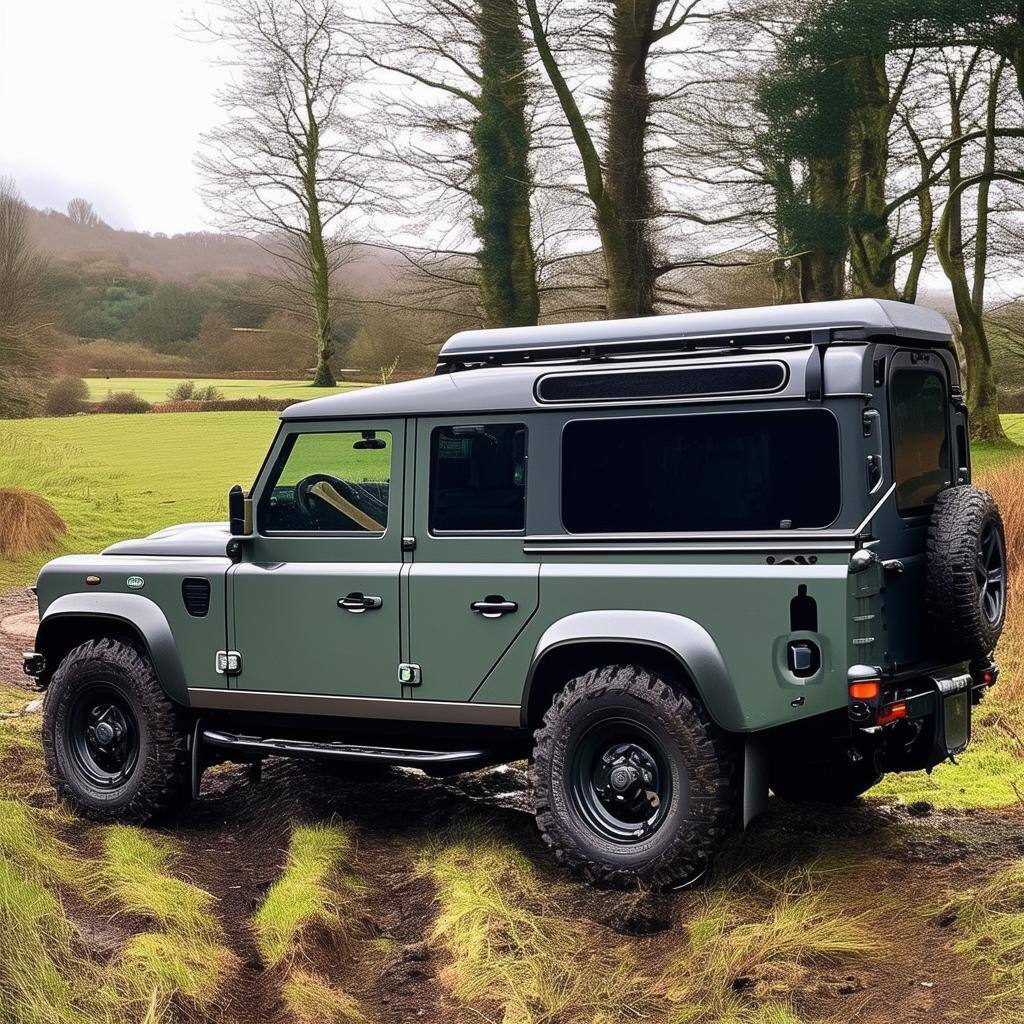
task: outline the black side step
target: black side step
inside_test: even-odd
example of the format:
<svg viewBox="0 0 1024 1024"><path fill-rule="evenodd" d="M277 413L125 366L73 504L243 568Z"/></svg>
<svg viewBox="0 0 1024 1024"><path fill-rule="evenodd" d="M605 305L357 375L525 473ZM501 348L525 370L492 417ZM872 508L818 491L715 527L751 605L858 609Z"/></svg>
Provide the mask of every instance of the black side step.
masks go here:
<svg viewBox="0 0 1024 1024"><path fill-rule="evenodd" d="M201 733L202 743L219 748L266 756L303 756L379 763L428 769L464 770L494 761L491 752L483 749L453 750L428 750L364 745L334 741L322 742L288 739L266 738L232 733L221 730L203 729Z"/></svg>

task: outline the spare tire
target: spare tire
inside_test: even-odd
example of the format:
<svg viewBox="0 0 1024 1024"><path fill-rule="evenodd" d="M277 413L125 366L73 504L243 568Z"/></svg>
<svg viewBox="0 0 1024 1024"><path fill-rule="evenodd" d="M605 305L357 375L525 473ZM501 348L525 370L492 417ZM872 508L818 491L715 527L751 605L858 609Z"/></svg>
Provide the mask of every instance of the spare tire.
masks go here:
<svg viewBox="0 0 1024 1024"><path fill-rule="evenodd" d="M953 661L987 657L994 650L1005 621L1007 581L1004 527L998 507L990 494L969 484L950 487L939 494L931 515L927 541L926 601L929 619L941 648Z"/></svg>

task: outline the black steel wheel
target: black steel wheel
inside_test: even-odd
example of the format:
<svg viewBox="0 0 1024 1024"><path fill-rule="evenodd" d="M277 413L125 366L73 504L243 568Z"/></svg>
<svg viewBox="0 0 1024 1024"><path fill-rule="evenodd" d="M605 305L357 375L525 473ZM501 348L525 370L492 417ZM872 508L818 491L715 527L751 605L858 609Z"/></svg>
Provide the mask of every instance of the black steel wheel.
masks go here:
<svg viewBox="0 0 1024 1024"><path fill-rule="evenodd" d="M115 788L125 783L137 768L140 740L138 723L131 704L116 686L101 682L85 687L75 698L69 713L64 720L66 732L65 743L75 762L76 770L92 784L98 787Z"/></svg>
<svg viewBox="0 0 1024 1024"><path fill-rule="evenodd" d="M938 496L929 523L927 547L926 603L936 645L950 661L989 657L997 644L1005 622L1008 585L1006 550L1003 524L997 505L989 493L970 485L947 488Z"/></svg>
<svg viewBox="0 0 1024 1024"><path fill-rule="evenodd" d="M596 724L580 740L572 755L571 780L573 800L580 815L594 831L612 842L627 846L641 842L656 832L663 823L672 801L674 787L667 753L660 738L654 732L627 718L611 718Z"/></svg>
<svg viewBox="0 0 1024 1024"><path fill-rule="evenodd" d="M148 822L185 801L190 793L188 723L183 714L164 693L148 659L131 645L108 637L84 643L70 651L61 662L48 687L44 701L43 744L47 771L60 798L80 814L97 821Z"/></svg>
<svg viewBox="0 0 1024 1024"><path fill-rule="evenodd" d="M688 881L703 873L735 817L734 768L729 739L714 726L700 703L681 687L644 668L628 664L600 667L567 683L556 696L536 733L532 780L534 808L542 837L562 862L598 883L620 887L642 885L668 886Z"/></svg>

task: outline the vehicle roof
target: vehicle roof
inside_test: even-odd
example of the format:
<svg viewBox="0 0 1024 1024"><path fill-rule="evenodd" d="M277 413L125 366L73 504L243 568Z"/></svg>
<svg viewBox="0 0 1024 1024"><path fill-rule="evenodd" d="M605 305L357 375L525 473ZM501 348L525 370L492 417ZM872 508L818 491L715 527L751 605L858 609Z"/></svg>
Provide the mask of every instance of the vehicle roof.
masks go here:
<svg viewBox="0 0 1024 1024"><path fill-rule="evenodd" d="M485 365L460 372L440 372L432 377L345 392L292 405L281 413L282 420L299 420L510 411L538 408L533 388L540 374L567 369L582 372L638 366L638 356L644 353L643 367L676 366L683 357L688 363L774 359L791 360L780 349L809 351L810 331L827 331L826 340L863 340L869 337L888 336L928 344L949 345L950 331L945 319L935 311L903 303L871 299L850 300L669 315L633 319L458 332L440 350L458 363L475 355L487 362L489 353L518 353L509 366ZM616 362L581 363L577 352L566 357L565 350L606 342L615 343ZM707 346L695 345L693 352L641 353L652 342L685 340L707 339ZM757 336L748 348L741 336ZM638 354L630 358L631 342L636 344ZM537 362L523 359L536 352ZM791 373L792 384L804 385Z"/></svg>

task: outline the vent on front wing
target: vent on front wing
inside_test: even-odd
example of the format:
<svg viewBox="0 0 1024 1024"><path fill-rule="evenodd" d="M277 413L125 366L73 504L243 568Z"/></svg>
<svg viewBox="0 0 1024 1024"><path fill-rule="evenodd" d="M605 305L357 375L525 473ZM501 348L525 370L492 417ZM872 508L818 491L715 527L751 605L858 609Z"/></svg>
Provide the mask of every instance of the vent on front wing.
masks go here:
<svg viewBox="0 0 1024 1024"><path fill-rule="evenodd" d="M182 599L188 613L193 616L200 617L207 615L209 609L211 589L209 580L204 578L190 577L184 579L182 583Z"/></svg>

